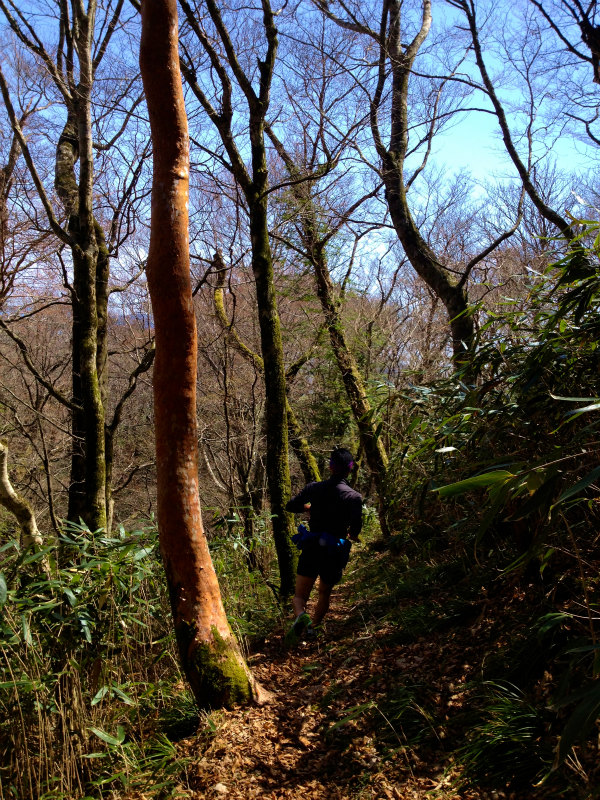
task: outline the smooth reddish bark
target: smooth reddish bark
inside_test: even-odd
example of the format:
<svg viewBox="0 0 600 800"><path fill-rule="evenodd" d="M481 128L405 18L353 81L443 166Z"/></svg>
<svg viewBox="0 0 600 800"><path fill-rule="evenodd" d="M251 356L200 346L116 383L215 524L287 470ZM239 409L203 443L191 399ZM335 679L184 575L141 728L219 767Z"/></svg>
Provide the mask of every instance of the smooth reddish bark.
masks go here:
<svg viewBox="0 0 600 800"><path fill-rule="evenodd" d="M160 544L168 582L177 639L183 667L199 705L213 707L247 701L251 698L252 681L229 627L203 529L198 487L196 411L196 377L197 351L196 328L189 269L188 210L189 149L186 115L179 68L177 11L175 0L143 0L140 64L149 113L154 157L151 228L147 275L155 324L156 348L154 371L154 401L157 463L157 501Z"/></svg>

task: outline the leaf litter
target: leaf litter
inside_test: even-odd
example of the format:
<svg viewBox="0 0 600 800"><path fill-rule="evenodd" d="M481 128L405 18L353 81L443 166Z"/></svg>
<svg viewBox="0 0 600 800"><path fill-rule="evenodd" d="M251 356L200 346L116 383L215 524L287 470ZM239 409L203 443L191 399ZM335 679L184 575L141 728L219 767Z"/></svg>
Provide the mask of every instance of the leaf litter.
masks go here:
<svg viewBox="0 0 600 800"><path fill-rule="evenodd" d="M501 615L489 604L486 593L468 609L467 618L420 636L404 637L394 617L370 613L369 599L353 601L350 582L336 588L324 635L318 642L302 643L291 652L283 646L283 631L267 640L248 660L254 675L273 698L266 705L211 713L211 734L201 733L176 744L181 758L190 759L185 782L177 796L198 800L205 798L293 800L525 800L557 796L541 787L524 793L505 787L486 789L468 786L460 780L461 771L452 756L467 727L474 684L479 680L485 654L500 647L516 608L527 601L517 593L507 594ZM436 597L444 605L442 591ZM386 559L384 553L370 558Z"/></svg>

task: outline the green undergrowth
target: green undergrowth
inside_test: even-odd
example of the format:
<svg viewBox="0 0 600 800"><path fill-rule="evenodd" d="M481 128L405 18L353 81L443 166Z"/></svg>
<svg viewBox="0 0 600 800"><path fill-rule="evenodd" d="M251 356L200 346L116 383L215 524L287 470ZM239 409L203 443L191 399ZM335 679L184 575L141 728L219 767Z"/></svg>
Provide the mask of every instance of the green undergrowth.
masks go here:
<svg viewBox="0 0 600 800"><path fill-rule="evenodd" d="M587 257L574 251L533 284L526 308L507 300L501 312L479 312L478 339L469 368L428 385L410 384L393 394L386 392L385 421L378 428L390 455L386 478L388 521L394 536L382 544L372 510L346 575L346 620L337 639L321 644L322 660L305 664L306 684L324 684L322 735L335 751L352 754L351 797L368 796L371 766L414 781L430 779L435 764L436 788L425 782L430 798L482 797L585 800L600 796L599 720L600 716L600 564L598 560L600 403L600 239L584 220L580 224ZM109 537L74 527L38 554L21 553L15 541L0 547L0 800L119 797L131 793L164 798L185 790L190 751L184 745L188 736L201 745L218 730L218 715L198 716L179 671L155 529L117 532ZM209 542L229 621L247 653L267 645L276 660L283 615L276 597L277 570L269 519L242 507L216 519Z"/></svg>
<svg viewBox="0 0 600 800"><path fill-rule="evenodd" d="M395 543L390 551L365 547L346 587L354 621L360 619L366 635L360 645L363 659L378 658L376 673L346 685L343 675L324 700L324 707L334 701L345 706L328 733L346 747L359 733L373 735L382 758L391 759L400 751L417 765L434 761L445 765L447 789L438 791L441 798L474 788L507 793L500 796L592 798L598 781L597 696L592 678L594 659L598 651L589 633L589 621L580 613L582 576L569 560L549 573L501 568L514 562L515 551L489 552L485 561L476 561L450 547L425 563L420 557L414 540L406 540L403 554ZM573 728L577 719L582 725L578 732Z"/></svg>
<svg viewBox="0 0 600 800"><path fill-rule="evenodd" d="M442 753L451 788L482 786L527 797L593 797L599 793L598 723L600 719L599 562L598 558L600 402L600 241L598 223L579 221L581 234L572 251L540 277L532 278L526 308L508 298L497 313L476 311L481 323L473 358L465 369L428 385L409 384L394 397L389 429L388 515L395 532L384 551L375 547L353 577L353 605L373 634L374 647L389 649L386 693L367 711L373 722L397 687L420 686L412 702L424 711L432 735L426 744ZM407 737L406 746L414 748L417 764L423 757L426 738L416 742Z"/></svg>
<svg viewBox="0 0 600 800"><path fill-rule="evenodd" d="M270 530L270 519L267 515L255 518L253 522L252 537L250 541L244 536L243 514L248 509L236 509L225 519L220 517L209 540L212 559L218 577L229 622L238 639L247 652L260 647L268 636L281 628L281 610L277 595L278 576L276 556Z"/></svg>
<svg viewBox="0 0 600 800"><path fill-rule="evenodd" d="M60 538L37 553L19 551L17 542L8 542L0 551L0 643L0 739L3 755L0 771L3 799L100 797L108 793L157 785L177 785L186 766L175 759L173 728L165 716L165 711L198 728L198 714L190 709L191 700L179 672L155 528L130 532L120 529L111 536L90 533L85 527L69 526Z"/></svg>
<svg viewBox="0 0 600 800"><path fill-rule="evenodd" d="M21 552L15 540L0 549L0 800L38 800L116 797L143 791L144 797L171 797L185 786L189 759L176 744L193 735L195 742L210 738L217 728L213 717L199 712L180 671L156 527L127 531L121 528L110 536L69 525L59 539L37 552ZM250 573L234 538L228 543L218 539L211 543L229 620L246 650L277 624L276 604L260 573ZM273 557L268 552L258 552L265 563Z"/></svg>

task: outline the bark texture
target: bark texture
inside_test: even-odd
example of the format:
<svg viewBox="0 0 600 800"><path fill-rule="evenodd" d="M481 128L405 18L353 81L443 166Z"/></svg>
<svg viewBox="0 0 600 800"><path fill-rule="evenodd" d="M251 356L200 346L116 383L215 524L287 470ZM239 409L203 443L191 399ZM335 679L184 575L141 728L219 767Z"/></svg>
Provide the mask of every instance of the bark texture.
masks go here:
<svg viewBox="0 0 600 800"><path fill-rule="evenodd" d="M273 535L278 559L281 597L292 596L295 585L296 551L291 541L293 533L293 518L284 508L291 494L288 455L288 442L286 388L282 339L277 306L272 258L268 230L268 172L265 141L265 118L269 107L270 91L278 45L278 34L273 11L268 0L262 0L263 25L267 46L264 59L258 58L258 86L256 90L240 63L219 7L215 0L206 0L206 8L223 47L223 55L218 53L201 27L195 13L186 0L179 0L190 27L209 58L214 71L214 80L221 85L220 109L215 108L197 83L195 70L183 61L184 73L189 86L218 130L229 159L231 171L242 190L248 206L251 242L253 275L255 279L262 355L265 379L265 421L267 434L266 471L272 517ZM232 88L229 70L245 97L248 109L250 170L237 145L233 131L234 109L232 103Z"/></svg>
<svg viewBox="0 0 600 800"><path fill-rule="evenodd" d="M80 7L77 11L77 47L80 69L80 80L69 98L67 119L57 146L55 162L55 188L68 217L69 242L73 261L73 321L72 326L73 344L72 390L75 409L72 421L73 445L69 494L68 519L77 523L81 517L91 530L105 529L107 524L106 503L105 414L98 364L106 350L108 259L103 233L93 214L93 163L91 105L93 78L92 55L94 19L94 11L91 7L86 15ZM79 176L75 173L79 162Z"/></svg>
<svg viewBox="0 0 600 800"><path fill-rule="evenodd" d="M81 518L91 530L111 527L106 513L111 507L112 442L123 404L135 388L138 369L130 376L129 386L117 403L112 422L106 425L107 395L107 335L110 256L118 245L120 222L129 211L129 206L140 171L136 168L132 181L116 191L107 238L100 220L94 213L94 146L107 150L114 146L125 127L110 142L93 144L92 99L95 76L115 33L121 26L124 0L98 5L96 0L83 3L56 2L53 18L59 27L54 38L46 25L36 33L30 23L34 16L0 0L2 12L13 33L52 83L62 102L64 124L57 141L54 164L54 188L67 220L64 227L56 216L52 200L48 195L23 131L24 122L41 109L35 102L18 118L10 98L9 89L0 64L0 91L13 131L13 140L7 164L0 170L0 254L6 241L6 200L17 155L21 153L54 236L70 250L73 273L72 281L65 277L72 304L72 399L68 398L37 370L26 344L0 319L0 325L19 347L24 364L38 382L72 414L72 453L67 518L76 524ZM15 279L9 263L2 261L0 275L0 301ZM47 33L52 45L48 51L43 43ZM110 115L112 109L105 107L103 111ZM131 110L138 104L133 100Z"/></svg>
<svg viewBox="0 0 600 800"><path fill-rule="evenodd" d="M8 448L4 442L0 442L0 505L4 506L16 519L21 530L20 543L22 549L34 546L41 546L43 542L42 537L38 529L34 512L30 504L14 490L9 478L7 465L8 457Z"/></svg>
<svg viewBox="0 0 600 800"><path fill-rule="evenodd" d="M14 134L6 163L0 169L0 307L3 303L13 287L17 271L10 266L10 257L7 258L7 243L9 239L9 221L8 200L13 182L13 175L20 152L20 146L17 138Z"/></svg>
<svg viewBox="0 0 600 800"><path fill-rule="evenodd" d="M413 219L407 198L407 185L404 174L408 148L409 121L408 116L408 96L409 82L414 62L431 26L431 1L422 1L422 21L420 29L409 45L403 45L401 41L401 0L391 0L385 7L381 30L387 30L387 36L380 35L380 62L379 83L371 104L371 128L381 164L381 174L385 187L385 194L392 222L406 254L415 271L441 300L447 311L452 337L454 363L463 363L473 344L474 328L462 279L458 280L441 263L420 233ZM391 132L388 146L384 145L377 118L382 99L386 74L385 64L388 59L392 77Z"/></svg>
<svg viewBox="0 0 600 800"><path fill-rule="evenodd" d="M355 358L347 342L338 302L328 267L325 251L321 245L311 248L310 259L313 266L317 285L317 293L321 303L325 317L332 347L342 378L348 399L359 433L360 440L377 492L379 504L378 512L382 535L387 538L390 534L387 518L386 490L385 483L388 464L388 456L374 423L372 410L362 376Z"/></svg>
<svg viewBox="0 0 600 800"><path fill-rule="evenodd" d="M187 123L179 67L176 0L144 0L142 7L142 31L140 63L149 112L154 156L151 234L147 270L156 334L154 389L157 466L157 502L161 549L165 566L181 662L197 702L203 707L230 706L251 700L253 683L229 627L203 529L198 489L196 406L196 329L189 270L188 231L188 192L189 158Z"/></svg>
<svg viewBox="0 0 600 800"><path fill-rule="evenodd" d="M268 128L268 133L292 180L292 194L300 212L298 226L304 250L314 272L317 292L323 312L332 347L355 422L358 428L361 445L377 490L379 505L379 518L382 535L386 538L391 534L387 520L385 481L388 464L388 457L383 443L377 433L372 411L364 381L355 358L347 342L340 306L328 266L326 246L333 232L327 232L324 236L319 233L320 223L312 192L312 183L302 179L302 173L288 152L272 130Z"/></svg>

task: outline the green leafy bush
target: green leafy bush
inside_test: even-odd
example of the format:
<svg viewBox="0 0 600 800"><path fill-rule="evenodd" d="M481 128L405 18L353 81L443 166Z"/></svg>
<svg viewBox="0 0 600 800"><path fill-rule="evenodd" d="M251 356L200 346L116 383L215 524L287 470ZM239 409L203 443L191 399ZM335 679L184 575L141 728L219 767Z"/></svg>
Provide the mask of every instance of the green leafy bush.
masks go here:
<svg viewBox="0 0 600 800"><path fill-rule="evenodd" d="M502 310L492 313L479 310L481 323L474 358L468 369L428 386L410 386L398 396L395 445L391 454L388 484L397 528L406 530L404 550L416 559L461 559L474 575L487 573L485 585L492 595L511 597L511 586L524 586L532 600L513 621L513 629L486 665L486 675L497 681L507 673L500 663L505 656L521 692L528 694L546 668L549 672L555 696L547 701L564 733L557 751L557 763L564 760L572 747L593 734L600 711L597 683L600 668L597 656L598 568L596 533L599 525L600 470L597 447L600 439L600 227L598 222L579 220L580 235L564 258L531 284L527 304L507 300ZM506 730L526 730L519 725L530 714L544 715L544 708L495 691L496 706L478 740L488 742L479 755L470 755L472 768L478 770L506 723ZM550 646L547 634L542 645L533 628L541 618L558 620ZM577 659L567 653L586 646L595 655Z"/></svg>
<svg viewBox="0 0 600 800"><path fill-rule="evenodd" d="M5 798L77 797L117 785L123 787L150 775L146 762L165 754L165 741L156 723L160 709L186 695L182 685L169 624L169 614L155 528L126 533L122 528L112 537L92 533L83 527L69 526L59 541L38 552L20 552L16 542L9 542L0 549L0 735L4 754L0 768L0 778Z"/></svg>

